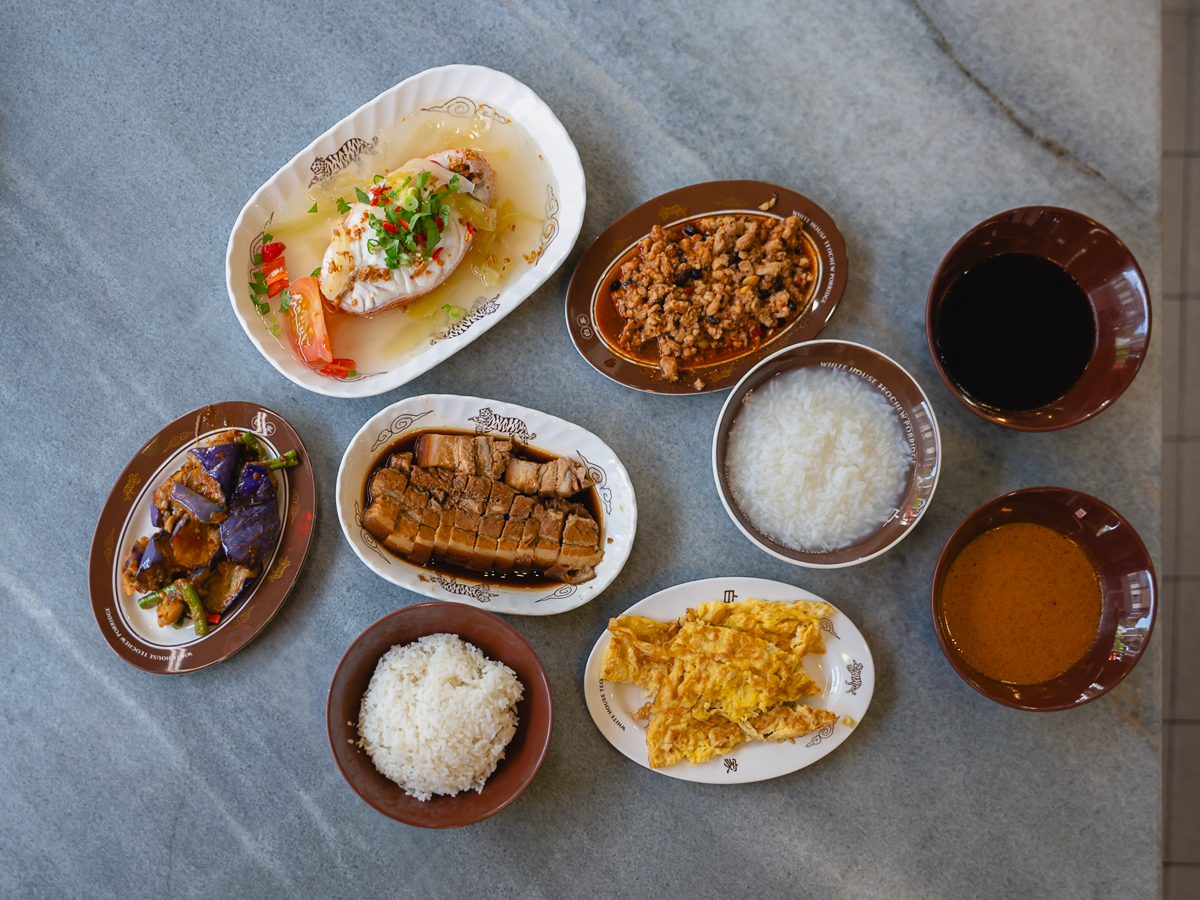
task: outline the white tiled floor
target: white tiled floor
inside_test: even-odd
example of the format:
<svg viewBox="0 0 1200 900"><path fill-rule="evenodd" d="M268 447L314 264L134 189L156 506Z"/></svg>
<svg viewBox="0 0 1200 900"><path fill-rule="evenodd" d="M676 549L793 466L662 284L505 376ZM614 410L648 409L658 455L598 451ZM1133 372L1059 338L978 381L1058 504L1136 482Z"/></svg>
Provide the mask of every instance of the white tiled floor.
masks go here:
<svg viewBox="0 0 1200 900"><path fill-rule="evenodd" d="M1163 0L1163 126L1162 130L1163 252L1162 296L1158 298L1156 326L1161 327L1163 360L1163 548L1161 634L1164 645L1164 900L1197 900L1200 896L1200 556L1192 549L1200 545L1200 0Z"/></svg>

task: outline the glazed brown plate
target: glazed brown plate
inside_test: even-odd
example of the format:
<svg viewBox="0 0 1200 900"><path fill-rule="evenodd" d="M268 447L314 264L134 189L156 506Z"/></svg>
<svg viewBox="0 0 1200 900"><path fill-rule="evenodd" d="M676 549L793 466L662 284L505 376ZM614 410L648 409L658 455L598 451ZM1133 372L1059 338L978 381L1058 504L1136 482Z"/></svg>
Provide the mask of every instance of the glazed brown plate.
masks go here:
<svg viewBox="0 0 1200 900"><path fill-rule="evenodd" d="M953 668L970 686L992 700L1012 708L1037 711L1062 710L1082 705L1112 690L1131 671L1141 657L1154 627L1157 604L1156 579L1152 561L1141 539L1128 522L1104 502L1085 493L1059 487L1033 487L1014 491L989 501L969 515L950 536L936 564L931 593L931 606L936 637ZM972 540L987 531L1011 523L1030 523L1053 529L1078 545L1090 560L1101 587L1102 604L1099 629L1091 645L1081 659L1059 677L1039 684L1017 685L994 680L973 669L958 652L948 632L942 606L942 589L951 564ZM1029 627L1038 628L1037 618L1031 614Z"/></svg>
<svg viewBox="0 0 1200 900"><path fill-rule="evenodd" d="M122 471L103 508L94 535L89 560L89 585L93 611L102 634L115 652L134 667L156 674L177 674L199 670L222 661L249 643L279 610L296 581L310 546L315 512L315 485L310 459L297 434L279 414L258 404L233 401L206 406L183 415L152 436ZM155 530L149 519L150 497L157 488L182 465L187 452L206 436L229 429L252 432L272 457L294 449L301 461L298 466L278 470L278 494L283 522L279 542L249 594L206 636L198 639L191 628L158 628L154 609L144 611L120 587L119 569L134 540Z"/></svg>
<svg viewBox="0 0 1200 900"><path fill-rule="evenodd" d="M730 388L755 364L781 348L815 338L828 323L844 291L849 270L845 242L833 219L813 201L788 189L763 182L736 180L696 184L668 192L644 203L619 218L593 242L577 266L567 291L566 314L568 331L579 353L600 373L621 384L646 392L692 394ZM670 231L703 216L737 214L780 219L793 214L804 223L803 236L817 267L817 279L810 288L808 305L798 316L754 346L705 364L679 367L679 381L666 381L653 358L637 356L616 342L624 323L614 304L610 286L620 265L635 251L637 243L657 224ZM758 209L775 195L779 199L768 213ZM698 377L705 384L699 392L693 384Z"/></svg>
<svg viewBox="0 0 1200 900"><path fill-rule="evenodd" d="M1148 350L1151 324L1151 308L1147 283L1132 253L1112 232L1091 218L1069 209L1035 206L1009 210L987 219L967 232L946 254L932 281L927 298L926 334L929 350L941 378L958 401L984 420L1015 430L1035 432L1065 429L1099 414L1119 398L1136 376ZM958 386L947 371L939 350L937 325L942 304L955 281L975 265L996 256L1012 253L1029 254L1057 264L1076 282L1088 299L1095 325L1095 340L1090 359L1077 381L1060 398L1035 409L1020 411L997 409L977 401Z"/></svg>
<svg viewBox="0 0 1200 900"><path fill-rule="evenodd" d="M428 828L454 828L478 822L504 809L517 798L534 779L547 753L553 728L553 703L547 676L535 652L515 628L493 613L456 603L428 602L398 609L373 623L349 646L334 672L327 699L327 730L334 758L345 779L360 797L379 812L405 824ZM454 796L436 795L426 801L417 800L379 772L366 752L358 746L358 722L361 702L380 657L394 645L411 643L422 637L441 633L455 634L482 651L489 659L501 662L514 671L524 687L523 699L517 705L518 724L516 733L482 791L467 790Z"/></svg>

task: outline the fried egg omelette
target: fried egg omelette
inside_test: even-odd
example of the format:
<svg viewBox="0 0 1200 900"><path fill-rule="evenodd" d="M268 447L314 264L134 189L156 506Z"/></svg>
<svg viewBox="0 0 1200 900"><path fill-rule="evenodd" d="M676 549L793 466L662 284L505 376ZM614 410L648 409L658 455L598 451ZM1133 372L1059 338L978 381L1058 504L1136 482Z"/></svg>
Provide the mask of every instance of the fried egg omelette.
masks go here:
<svg viewBox="0 0 1200 900"><path fill-rule="evenodd" d="M828 604L808 601L776 602L751 599L736 603L712 602L701 605L669 624L638 616L621 616L609 622L610 641L602 658L602 677L610 681L634 683L650 699L635 715L648 720L647 739L651 768L665 767L685 759L697 764L724 753L745 740L786 741L834 723L837 714L805 705L801 699L821 692L803 670L802 657L807 653L825 653L819 623L835 611Z"/></svg>

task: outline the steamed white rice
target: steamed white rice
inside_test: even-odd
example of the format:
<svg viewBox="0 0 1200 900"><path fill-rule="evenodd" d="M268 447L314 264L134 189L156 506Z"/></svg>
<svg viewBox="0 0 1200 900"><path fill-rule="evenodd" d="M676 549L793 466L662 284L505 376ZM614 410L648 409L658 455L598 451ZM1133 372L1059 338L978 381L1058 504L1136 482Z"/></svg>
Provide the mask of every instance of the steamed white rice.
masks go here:
<svg viewBox="0 0 1200 900"><path fill-rule="evenodd" d="M746 397L728 436L727 477L736 505L765 535L790 548L809 551L827 551L844 548L866 537L893 516L905 490L912 457L898 413L882 391L858 374L836 367L810 366L776 376Z"/></svg>
<svg viewBox="0 0 1200 900"><path fill-rule="evenodd" d="M395 645L380 658L360 707L359 742L381 773L404 788L406 794L423 801L436 794L454 795L469 788L480 792L517 730L516 704L523 697L523 686L511 668L489 659L477 648L454 634L434 634L407 645Z"/></svg>

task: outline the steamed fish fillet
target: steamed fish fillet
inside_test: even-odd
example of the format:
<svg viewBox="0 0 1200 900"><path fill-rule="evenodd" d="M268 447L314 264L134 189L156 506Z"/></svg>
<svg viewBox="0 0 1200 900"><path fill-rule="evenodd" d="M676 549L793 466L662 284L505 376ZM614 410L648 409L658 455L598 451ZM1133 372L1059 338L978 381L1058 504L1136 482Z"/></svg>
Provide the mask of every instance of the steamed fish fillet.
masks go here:
<svg viewBox="0 0 1200 900"><path fill-rule="evenodd" d="M372 215L382 219L382 209L356 201L333 229L331 241L323 257L320 282L321 292L341 311L354 315L366 315L406 303L435 289L449 278L465 258L474 238L474 232L460 212L451 206L443 207L444 224L437 247L441 250L436 259L419 257L411 265L388 269L385 250L369 246L377 236L371 222ZM428 190L443 190L455 175L459 178L456 193L468 195L485 208L490 207L494 198L494 173L485 158L475 150L457 148L410 161L391 175L429 173Z"/></svg>

